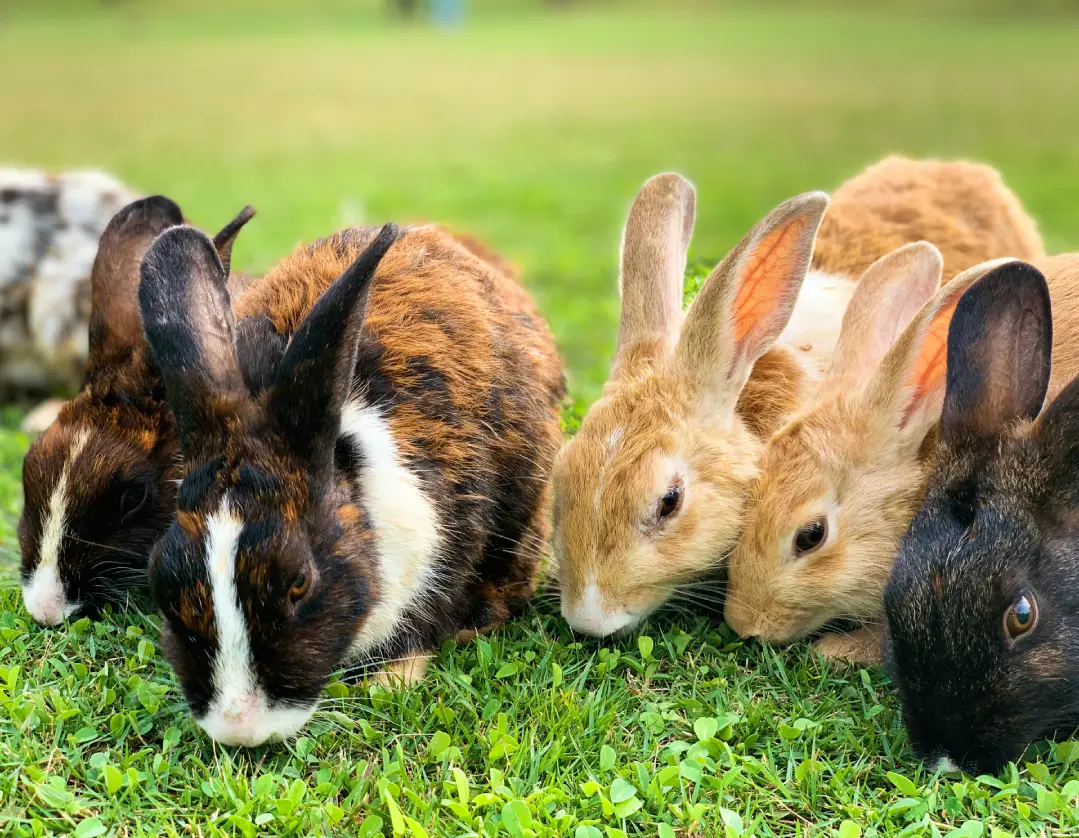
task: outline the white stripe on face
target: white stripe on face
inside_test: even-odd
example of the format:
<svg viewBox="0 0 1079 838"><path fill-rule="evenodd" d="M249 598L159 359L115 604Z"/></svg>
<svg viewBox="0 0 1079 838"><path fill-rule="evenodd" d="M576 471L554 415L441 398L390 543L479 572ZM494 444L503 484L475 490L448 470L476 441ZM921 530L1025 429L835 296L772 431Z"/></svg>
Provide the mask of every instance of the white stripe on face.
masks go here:
<svg viewBox="0 0 1079 838"><path fill-rule="evenodd" d="M213 665L213 698L204 716L195 719L213 739L227 745L255 746L271 739L284 739L295 735L312 715L315 708L272 707L257 680L248 632L235 581L236 555L244 521L229 505L227 495L218 510L208 518L205 560L210 581L217 636L217 650Z"/></svg>
<svg viewBox="0 0 1079 838"><path fill-rule="evenodd" d="M361 655L391 637L407 610L422 599L437 596L437 562L440 537L440 524L436 507L424 493L416 475L403 465L389 424L377 409L352 400L344 406L340 434L348 438L361 456L361 466L358 478L374 532L379 570L378 600L352 645L352 653Z"/></svg>
<svg viewBox="0 0 1079 838"><path fill-rule="evenodd" d="M29 580L23 587L23 597L26 608L36 622L45 625L58 625L78 609L80 603L69 603L58 570L58 560L67 522L69 473L72 465L84 448L90 436L89 429L81 429L74 437L65 463L58 481L52 492L39 546L38 563Z"/></svg>

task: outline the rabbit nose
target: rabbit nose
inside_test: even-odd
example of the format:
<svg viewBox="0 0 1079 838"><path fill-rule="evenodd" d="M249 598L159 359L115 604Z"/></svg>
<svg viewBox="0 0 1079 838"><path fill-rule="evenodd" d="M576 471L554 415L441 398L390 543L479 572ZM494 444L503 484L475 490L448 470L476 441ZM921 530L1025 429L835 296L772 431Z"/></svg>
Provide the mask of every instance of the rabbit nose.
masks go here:
<svg viewBox="0 0 1079 838"><path fill-rule="evenodd" d="M235 697L223 711L222 716L225 721L232 723L241 723L247 720L253 715L258 703L258 696L252 693L248 693L241 696Z"/></svg>

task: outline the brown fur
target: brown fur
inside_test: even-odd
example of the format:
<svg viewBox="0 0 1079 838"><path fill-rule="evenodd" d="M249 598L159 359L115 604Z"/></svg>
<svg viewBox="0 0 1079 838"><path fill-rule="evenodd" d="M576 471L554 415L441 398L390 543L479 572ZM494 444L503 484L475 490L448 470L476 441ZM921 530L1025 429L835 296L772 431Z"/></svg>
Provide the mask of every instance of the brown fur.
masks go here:
<svg viewBox="0 0 1079 838"><path fill-rule="evenodd" d="M871 166L836 189L821 227L813 259L813 269L851 278L860 277L873 261L909 242L930 241L944 256L944 278L950 278L976 265L997 258L1010 257L1029 261L1044 257L1044 246L1035 224L996 170L983 164L960 161L913 160L893 155Z"/></svg>
<svg viewBox="0 0 1079 838"><path fill-rule="evenodd" d="M848 635L826 635L818 646L827 656L875 663L881 660L882 597L900 540L921 501L938 439L936 427L944 391L943 355L948 323L961 293L992 267L1002 265L1000 260L966 271L930 301L873 370L857 359L863 375L846 375L839 386L823 386L817 399L771 438L760 463L760 474L751 492L743 534L731 560L726 619L738 632L774 642L787 642L840 618L864 621L870 625ZM1054 306L1054 347L1053 384L1059 388L1079 372L1079 353L1073 349L1079 326L1079 257L1067 256L1043 261ZM797 529L822 516L829 518L829 536L817 551L796 558L791 544ZM871 318L843 322L852 351L864 351L879 324ZM917 406L912 421L907 401ZM843 357L837 352L836 365L842 367Z"/></svg>

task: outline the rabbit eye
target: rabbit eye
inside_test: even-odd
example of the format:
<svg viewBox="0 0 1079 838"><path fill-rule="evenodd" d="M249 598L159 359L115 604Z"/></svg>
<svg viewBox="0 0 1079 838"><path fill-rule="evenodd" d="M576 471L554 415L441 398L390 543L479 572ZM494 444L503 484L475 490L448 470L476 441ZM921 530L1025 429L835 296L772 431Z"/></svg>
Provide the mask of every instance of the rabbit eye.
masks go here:
<svg viewBox="0 0 1079 838"><path fill-rule="evenodd" d="M121 521L125 521L141 510L148 500L149 494L149 484L143 483L134 484L125 488L120 498L120 505Z"/></svg>
<svg viewBox="0 0 1079 838"><path fill-rule="evenodd" d="M1006 638L1009 645L1013 645L1019 640L1032 632L1038 622L1038 613L1036 601L1033 596L1022 595L1011 604L1004 615L1004 626Z"/></svg>
<svg viewBox="0 0 1079 838"><path fill-rule="evenodd" d="M799 558L815 551L821 547L827 538L828 531L827 518L820 517L799 529L794 538L794 555Z"/></svg>
<svg viewBox="0 0 1079 838"><path fill-rule="evenodd" d="M289 600L294 604L300 601L308 592L310 588L310 576L304 571L300 571L295 578L289 592Z"/></svg>
<svg viewBox="0 0 1079 838"><path fill-rule="evenodd" d="M674 514L679 508L681 504L683 495L683 486L679 483L670 487L660 500L658 510L658 518L662 520Z"/></svg>

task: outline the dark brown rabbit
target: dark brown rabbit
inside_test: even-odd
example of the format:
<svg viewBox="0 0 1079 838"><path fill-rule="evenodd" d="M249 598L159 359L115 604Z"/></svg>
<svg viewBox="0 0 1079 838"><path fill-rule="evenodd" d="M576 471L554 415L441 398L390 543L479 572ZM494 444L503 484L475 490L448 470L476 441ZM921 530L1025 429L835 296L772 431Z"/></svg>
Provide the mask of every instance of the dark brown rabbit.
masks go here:
<svg viewBox="0 0 1079 838"><path fill-rule="evenodd" d="M139 297L148 340L165 380L188 471L179 490L176 519L154 550L149 571L151 592L164 617L162 648L178 674L196 720L213 738L228 744L251 745L295 734L311 716L329 675L346 663L386 663L405 680L421 677L430 654L448 637L472 634L502 624L529 599L546 536L549 471L560 441L559 405L564 393L562 370L549 331L524 290L502 269L493 267L441 230L352 229L298 250L248 292L235 309L238 319L264 311L274 348L289 341L280 364L262 370L267 390L253 399L245 387L224 271L208 238L192 228L173 228L159 237L144 260Z"/></svg>
<svg viewBox="0 0 1079 838"><path fill-rule="evenodd" d="M173 420L166 404L163 384L147 353L136 297L141 259L157 234L184 221L179 206L165 197L155 196L130 203L114 216L102 236L91 276L90 352L82 389L30 448L23 464L24 508L18 529L22 559L23 601L35 621L55 626L69 617L95 613L107 602L120 600L130 588L143 582L150 549L171 518L180 463ZM247 207L214 239L222 259L228 263L235 236L255 212Z"/></svg>

